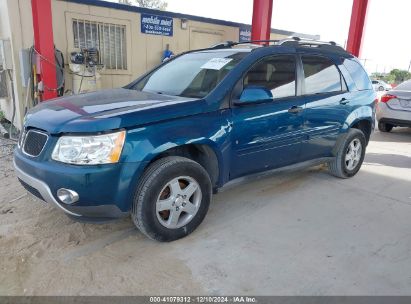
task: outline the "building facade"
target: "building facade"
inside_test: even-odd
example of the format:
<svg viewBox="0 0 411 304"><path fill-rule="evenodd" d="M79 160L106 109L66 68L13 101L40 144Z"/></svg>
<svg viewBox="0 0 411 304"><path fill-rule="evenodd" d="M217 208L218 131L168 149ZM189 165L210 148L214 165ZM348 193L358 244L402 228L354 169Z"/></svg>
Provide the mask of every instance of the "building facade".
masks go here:
<svg viewBox="0 0 411 304"><path fill-rule="evenodd" d="M99 87L104 88L120 87L130 82L143 73L161 63L166 46L175 54L194 49L204 48L223 41L240 41L249 39L251 29L250 25L164 11L153 10L115 3L96 0L52 0L53 30L55 47L62 52L65 64L65 85L66 95L75 93L73 89L75 78L68 67L71 52L87 47L94 47L99 49L102 66L98 79ZM13 109L12 91L10 86L14 85L16 112L14 123L20 129L25 112L30 106L30 86L24 84L24 77L21 77L23 65L20 58L20 50L32 48L34 42L33 33L31 0L0 0L0 40L6 40L10 42L12 67L10 72L1 74L0 107L7 119L11 120ZM291 32L282 30L272 29L271 34L271 39L280 39L291 36L296 36L319 40L318 36ZM83 81L96 81L90 78ZM8 75L12 76L12 82Z"/></svg>

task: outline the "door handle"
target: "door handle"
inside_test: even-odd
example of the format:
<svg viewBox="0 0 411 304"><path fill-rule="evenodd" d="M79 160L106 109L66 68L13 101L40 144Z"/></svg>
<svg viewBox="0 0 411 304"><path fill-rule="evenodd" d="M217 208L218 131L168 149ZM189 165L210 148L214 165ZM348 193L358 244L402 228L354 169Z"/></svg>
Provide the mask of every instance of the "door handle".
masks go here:
<svg viewBox="0 0 411 304"><path fill-rule="evenodd" d="M340 101L339 103L343 105L350 103L349 102L349 100L343 97Z"/></svg>
<svg viewBox="0 0 411 304"><path fill-rule="evenodd" d="M289 110L288 108L288 112L294 114L296 114L302 111L303 109L302 107L296 106L292 106Z"/></svg>

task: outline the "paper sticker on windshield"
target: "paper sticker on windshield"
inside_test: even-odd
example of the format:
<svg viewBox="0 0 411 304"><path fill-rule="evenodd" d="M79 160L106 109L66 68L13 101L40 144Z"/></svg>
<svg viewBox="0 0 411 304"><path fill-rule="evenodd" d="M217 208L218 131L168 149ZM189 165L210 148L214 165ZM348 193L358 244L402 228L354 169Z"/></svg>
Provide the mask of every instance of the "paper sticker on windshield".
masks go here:
<svg viewBox="0 0 411 304"><path fill-rule="evenodd" d="M233 59L231 58L212 58L202 66L201 65L201 69L206 69L219 70L221 69Z"/></svg>

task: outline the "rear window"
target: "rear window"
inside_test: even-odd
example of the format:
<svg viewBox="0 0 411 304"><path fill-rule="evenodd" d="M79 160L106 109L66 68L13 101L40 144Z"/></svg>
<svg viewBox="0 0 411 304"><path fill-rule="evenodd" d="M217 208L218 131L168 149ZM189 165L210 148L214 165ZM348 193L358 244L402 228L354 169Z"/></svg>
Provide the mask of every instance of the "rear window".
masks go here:
<svg viewBox="0 0 411 304"><path fill-rule="evenodd" d="M324 57L316 56L302 56L302 60L305 78L305 94L315 94L342 91L343 87L342 86L341 76L337 68L332 61Z"/></svg>
<svg viewBox="0 0 411 304"><path fill-rule="evenodd" d="M406 81L402 83L395 88L395 90L398 90L411 91L411 80L407 81Z"/></svg>
<svg viewBox="0 0 411 304"><path fill-rule="evenodd" d="M346 67L355 83L356 86L358 90L371 90L372 88L371 82L366 72L362 66L357 62L353 60L347 59L345 60L344 61L344 66Z"/></svg>

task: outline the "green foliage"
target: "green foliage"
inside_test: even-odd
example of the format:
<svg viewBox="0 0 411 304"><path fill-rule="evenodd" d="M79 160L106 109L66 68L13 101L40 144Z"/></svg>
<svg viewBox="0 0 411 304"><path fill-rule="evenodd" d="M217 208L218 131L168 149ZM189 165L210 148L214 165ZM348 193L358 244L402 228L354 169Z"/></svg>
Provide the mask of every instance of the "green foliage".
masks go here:
<svg viewBox="0 0 411 304"><path fill-rule="evenodd" d="M407 80L411 79L411 73L405 70L395 69L393 69L389 74L394 80L395 83L400 83Z"/></svg>
<svg viewBox="0 0 411 304"><path fill-rule="evenodd" d="M162 10L166 10L168 3L164 0L125 0L124 2L130 5L137 5L137 6L146 8Z"/></svg>
<svg viewBox="0 0 411 304"><path fill-rule="evenodd" d="M405 70L395 69L394 69L387 74L381 73L372 73L371 76L372 79L384 80L386 82L391 84L395 83L398 84L406 80L411 79L411 73Z"/></svg>
<svg viewBox="0 0 411 304"><path fill-rule="evenodd" d="M3 112L1 110L0 113L0 122L4 120L5 118L5 116Z"/></svg>

